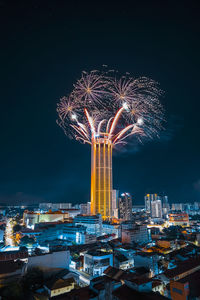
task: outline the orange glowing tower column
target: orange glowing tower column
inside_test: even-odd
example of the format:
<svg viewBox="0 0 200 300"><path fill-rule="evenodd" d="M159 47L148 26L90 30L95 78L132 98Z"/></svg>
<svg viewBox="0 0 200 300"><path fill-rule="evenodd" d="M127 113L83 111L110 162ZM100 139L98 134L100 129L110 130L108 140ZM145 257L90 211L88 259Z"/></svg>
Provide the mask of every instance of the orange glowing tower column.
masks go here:
<svg viewBox="0 0 200 300"><path fill-rule="evenodd" d="M93 140L91 150L91 213L94 214L98 214L98 213L102 215L103 219L108 219L112 217L112 142L105 137L102 138L98 137Z"/></svg>

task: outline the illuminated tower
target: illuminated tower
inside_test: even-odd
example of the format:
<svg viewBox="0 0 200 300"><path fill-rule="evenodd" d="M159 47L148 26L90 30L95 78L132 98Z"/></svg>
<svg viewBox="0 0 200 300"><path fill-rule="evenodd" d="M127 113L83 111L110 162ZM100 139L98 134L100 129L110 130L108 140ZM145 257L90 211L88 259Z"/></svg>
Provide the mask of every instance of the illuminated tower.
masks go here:
<svg viewBox="0 0 200 300"><path fill-rule="evenodd" d="M109 219L112 215L112 143L106 136L104 133L103 136L94 138L92 143L91 150L91 213L94 214L98 214L98 213L102 215L103 219Z"/></svg>
<svg viewBox="0 0 200 300"><path fill-rule="evenodd" d="M91 215L101 214L103 220L112 218L116 209L112 203L112 148L120 144L121 146L127 143L129 137L136 136L140 142L144 136L146 139L156 134L158 130L162 128L161 123L162 122L163 110L158 98L161 93L160 89L154 81L145 77L135 78L128 73L124 76L120 76L112 70L100 72L97 69L90 72L83 71L80 79L77 80L72 91L67 97L63 97L58 104L57 109L59 118L57 122L68 136L82 143L91 145Z"/></svg>

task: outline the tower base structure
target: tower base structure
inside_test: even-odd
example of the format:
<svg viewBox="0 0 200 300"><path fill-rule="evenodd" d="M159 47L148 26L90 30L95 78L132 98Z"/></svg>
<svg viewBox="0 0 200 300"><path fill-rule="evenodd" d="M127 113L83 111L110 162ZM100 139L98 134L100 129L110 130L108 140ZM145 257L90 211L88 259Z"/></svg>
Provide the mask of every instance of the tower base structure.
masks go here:
<svg viewBox="0 0 200 300"><path fill-rule="evenodd" d="M92 143L91 150L91 214L95 215L97 214L101 214L103 219L106 220L112 218L112 142L106 137L106 133L103 138L99 137L95 138Z"/></svg>

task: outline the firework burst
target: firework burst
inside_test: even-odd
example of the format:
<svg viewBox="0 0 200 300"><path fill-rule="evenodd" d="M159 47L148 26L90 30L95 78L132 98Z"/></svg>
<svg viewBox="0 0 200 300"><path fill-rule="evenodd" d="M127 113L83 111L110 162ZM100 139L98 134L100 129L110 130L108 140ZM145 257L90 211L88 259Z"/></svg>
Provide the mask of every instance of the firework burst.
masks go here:
<svg viewBox="0 0 200 300"><path fill-rule="evenodd" d="M95 105L99 104L101 105L104 99L103 95L104 96L106 96L107 92L107 86L108 82L106 81L104 75L95 70L88 73L84 71L81 77L74 86L74 89L72 93L74 98L82 104L84 103L86 105L89 103Z"/></svg>
<svg viewBox="0 0 200 300"><path fill-rule="evenodd" d="M72 93L67 97L62 98L58 104L57 111L59 116L58 123L64 130L67 135L76 139L84 143L92 144L97 138L106 138L114 145L121 143L124 144L130 136L137 136L140 140L144 137L152 138L162 128L163 112L163 108L159 101L159 97L162 92L159 88L157 83L149 78L143 77L135 79L128 74L119 78L117 74L113 72L100 73L99 71L92 71L88 73L84 71L81 77L74 86Z"/></svg>

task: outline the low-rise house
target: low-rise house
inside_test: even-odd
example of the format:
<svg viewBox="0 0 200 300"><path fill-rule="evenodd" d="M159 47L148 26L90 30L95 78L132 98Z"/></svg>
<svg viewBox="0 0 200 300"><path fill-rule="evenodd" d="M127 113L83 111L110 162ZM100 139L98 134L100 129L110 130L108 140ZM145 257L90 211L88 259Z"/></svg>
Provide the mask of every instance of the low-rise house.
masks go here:
<svg viewBox="0 0 200 300"><path fill-rule="evenodd" d="M147 300L167 300L167 298L157 293L151 292L140 292L127 286L128 285L124 285L112 292L113 296L112 300L126 300L130 299Z"/></svg>
<svg viewBox="0 0 200 300"><path fill-rule="evenodd" d="M62 300L73 300L77 299L77 300L81 299L86 300L98 300L98 295L88 286L85 287L74 289L71 291L67 293L66 298L63 294L63 296ZM57 300L56 297L55 300ZM103 299L105 300L105 298Z"/></svg>
<svg viewBox="0 0 200 300"><path fill-rule="evenodd" d="M168 239L158 239L160 240L156 240L156 243L159 247L169 249L169 248L174 249L176 248L176 242L174 240Z"/></svg>
<svg viewBox="0 0 200 300"><path fill-rule="evenodd" d="M151 273L148 267L135 267L133 270L135 275L139 277L142 277L149 278L151 274L149 273Z"/></svg>
<svg viewBox="0 0 200 300"><path fill-rule="evenodd" d="M153 279L152 284L152 291L156 293L161 293L159 294L164 295L164 292L165 286L162 281L157 279Z"/></svg>
<svg viewBox="0 0 200 300"><path fill-rule="evenodd" d="M0 261L10 261L19 259L22 260L26 261L28 258L28 250L26 249L22 249L24 250L20 250L6 251L0 252Z"/></svg>
<svg viewBox="0 0 200 300"><path fill-rule="evenodd" d="M59 295L67 293L74 289L75 285L75 280L72 278L66 278L68 279L63 279L53 280L46 282L44 285L45 291L46 289L48 293L51 298Z"/></svg>
<svg viewBox="0 0 200 300"><path fill-rule="evenodd" d="M109 266L104 272L105 275L110 278L114 280L120 281L123 280L126 274L126 272L120 269L114 268L116 267Z"/></svg>
<svg viewBox="0 0 200 300"><path fill-rule="evenodd" d="M137 277L139 278L134 278L126 280L125 279L125 284L129 287L136 290L141 292L145 292L152 291L152 280L147 278L143 278Z"/></svg>
<svg viewBox="0 0 200 300"><path fill-rule="evenodd" d="M84 255L84 265L83 267L85 272L95 277L103 275L103 273L107 268L109 266L113 266L113 254L108 252L96 251L90 251L85 254Z"/></svg>
<svg viewBox="0 0 200 300"><path fill-rule="evenodd" d="M112 291L116 289L122 285L121 281L117 280L115 280L106 276L100 276L102 277L97 277L91 280L90 283L90 289L94 291L98 296L98 298L99 300L103 299L102 300L106 299L107 300L112 299Z"/></svg>
<svg viewBox="0 0 200 300"><path fill-rule="evenodd" d="M195 258L191 258L185 261L178 263L176 268L175 268L168 270L167 270L163 273L159 275L159 279L160 279L166 284L170 282L171 280L176 281L181 279L199 270L200 270L200 258L199 256Z"/></svg>
<svg viewBox="0 0 200 300"><path fill-rule="evenodd" d="M176 300L177 299L181 300L190 299L200 299L200 271L197 271L179 280L175 281L170 281L170 295L172 300Z"/></svg>
<svg viewBox="0 0 200 300"><path fill-rule="evenodd" d="M151 272L151 277L152 277L160 273L159 266L158 261L159 263L160 257L158 254L154 253L143 252L139 252L133 255L134 263L135 267L148 267Z"/></svg>
<svg viewBox="0 0 200 300"><path fill-rule="evenodd" d="M114 259L114 266L117 268L122 269L124 270L129 269L134 267L134 260L131 256L131 259L130 257L128 258L124 255L118 252L118 253L115 254Z"/></svg>

